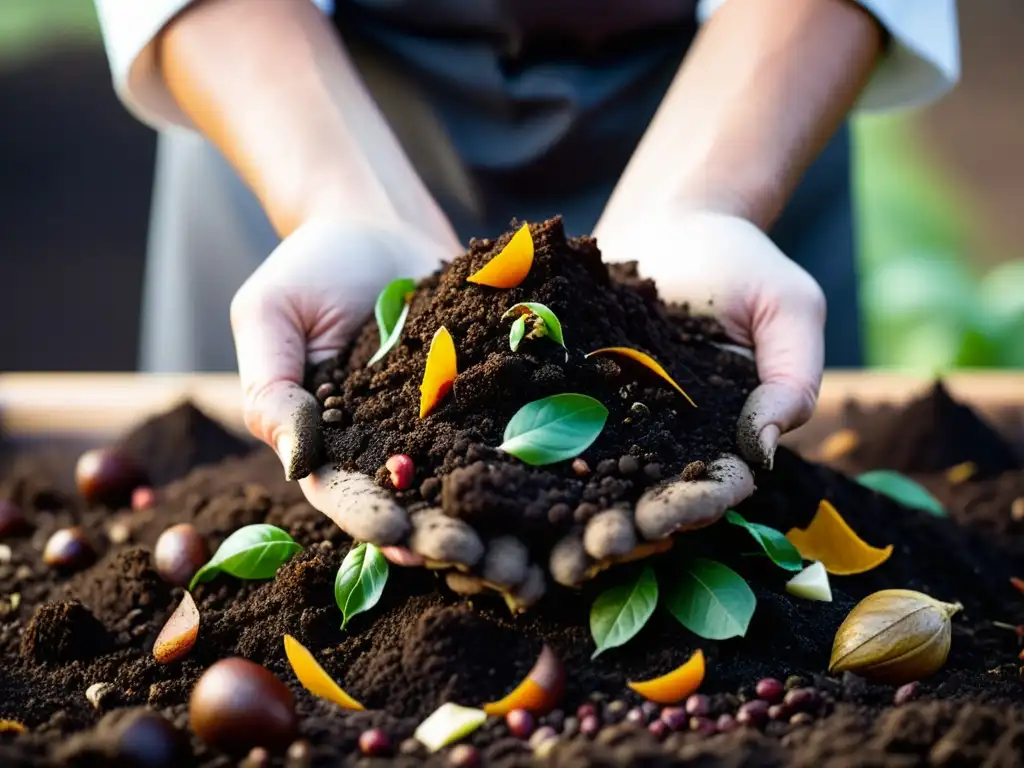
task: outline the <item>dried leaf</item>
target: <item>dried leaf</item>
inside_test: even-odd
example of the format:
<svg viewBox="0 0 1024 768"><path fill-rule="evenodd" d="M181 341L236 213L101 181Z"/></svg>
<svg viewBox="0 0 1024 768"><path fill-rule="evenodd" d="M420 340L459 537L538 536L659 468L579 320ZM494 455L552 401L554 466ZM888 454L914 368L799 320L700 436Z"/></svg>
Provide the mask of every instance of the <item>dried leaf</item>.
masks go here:
<svg viewBox="0 0 1024 768"><path fill-rule="evenodd" d="M153 650L153 656L158 663L168 664L185 657L192 649L198 636L200 620L200 615L191 595L186 590L182 601L161 630L156 639Z"/></svg>
<svg viewBox="0 0 1024 768"><path fill-rule="evenodd" d="M308 650L291 635L284 634L284 645L286 656L299 682L312 694L332 702L346 710L364 711L365 707L346 693L323 669Z"/></svg>
<svg viewBox="0 0 1024 768"><path fill-rule="evenodd" d="M892 544L882 549L871 546L860 539L828 500L822 500L814 517L806 529L792 528L786 536L806 560L820 561L829 573L837 575L850 575L868 571L884 563L893 552Z"/></svg>
<svg viewBox="0 0 1024 768"><path fill-rule="evenodd" d="M692 399L668 373L661 365L650 356L638 350L626 347L608 347L593 351L586 355L587 358L595 355L610 354L619 355L634 360L658 375L680 393L693 407L697 407Z"/></svg>
<svg viewBox="0 0 1024 768"><path fill-rule="evenodd" d="M524 224L513 236L505 247L481 269L467 278L468 282L504 289L515 287L525 279L532 265L534 257L534 245L528 225Z"/></svg>
<svg viewBox="0 0 1024 768"><path fill-rule="evenodd" d="M419 418L424 418L450 390L458 373L455 346L452 338L446 327L442 326L435 332L428 352L423 379L420 388L421 394Z"/></svg>
<svg viewBox="0 0 1024 768"><path fill-rule="evenodd" d="M645 681L627 683L628 687L648 700L663 704L673 704L683 700L698 690L705 676L705 657L699 648L689 660L676 669L660 677Z"/></svg>

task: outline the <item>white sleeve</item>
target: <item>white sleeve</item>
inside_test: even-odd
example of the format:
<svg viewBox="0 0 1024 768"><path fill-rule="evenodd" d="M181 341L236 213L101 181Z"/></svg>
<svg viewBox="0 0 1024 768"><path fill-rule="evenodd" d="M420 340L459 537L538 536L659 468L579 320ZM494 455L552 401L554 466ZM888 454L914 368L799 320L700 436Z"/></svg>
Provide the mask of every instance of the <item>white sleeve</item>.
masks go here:
<svg viewBox="0 0 1024 768"><path fill-rule="evenodd" d="M887 31L891 38L888 49L880 60L872 77L861 94L856 107L860 111L882 111L921 105L937 98L953 87L960 77L960 60L956 0L856 0L860 5L870 12ZM698 18L703 22L727 0L698 0Z"/></svg>
<svg viewBox="0 0 1024 768"><path fill-rule="evenodd" d="M141 120L158 129L176 125L192 129L192 123L182 112L166 88L155 58L153 42L166 24L195 0L94 0L116 92L127 108ZM333 0L311 0L325 12L331 12Z"/></svg>

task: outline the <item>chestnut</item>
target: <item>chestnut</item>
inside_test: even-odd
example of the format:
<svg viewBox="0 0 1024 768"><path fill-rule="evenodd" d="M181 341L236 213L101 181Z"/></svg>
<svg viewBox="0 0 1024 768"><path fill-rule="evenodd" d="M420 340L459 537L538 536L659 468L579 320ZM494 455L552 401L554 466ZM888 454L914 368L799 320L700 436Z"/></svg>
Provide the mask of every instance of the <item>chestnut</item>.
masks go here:
<svg viewBox="0 0 1024 768"><path fill-rule="evenodd" d="M242 756L254 747L261 746L273 751L283 751L293 742L297 731L297 719L292 694L286 685L264 667L243 658L234 657L220 660L206 670L193 689L189 704L189 719L192 730L206 743L225 752Z"/></svg>
<svg viewBox="0 0 1024 768"><path fill-rule="evenodd" d="M154 547L153 560L156 571L165 581L175 586L187 586L195 573L210 559L210 553L205 540L192 524L182 523L167 528L158 538Z"/></svg>
<svg viewBox="0 0 1024 768"><path fill-rule="evenodd" d="M12 502L7 500L0 500L0 539L11 536L16 536L27 532L30 528L29 522L20 508Z"/></svg>
<svg viewBox="0 0 1024 768"><path fill-rule="evenodd" d="M148 482L144 472L132 459L117 450L109 448L98 448L83 453L76 464L75 473L76 487L83 498L90 504L101 504L112 507L120 507L129 505L134 489Z"/></svg>
<svg viewBox="0 0 1024 768"><path fill-rule="evenodd" d="M78 570L91 564L95 559L96 553L84 530L78 526L56 530L50 537L44 546L43 559L46 564L58 568L70 570Z"/></svg>

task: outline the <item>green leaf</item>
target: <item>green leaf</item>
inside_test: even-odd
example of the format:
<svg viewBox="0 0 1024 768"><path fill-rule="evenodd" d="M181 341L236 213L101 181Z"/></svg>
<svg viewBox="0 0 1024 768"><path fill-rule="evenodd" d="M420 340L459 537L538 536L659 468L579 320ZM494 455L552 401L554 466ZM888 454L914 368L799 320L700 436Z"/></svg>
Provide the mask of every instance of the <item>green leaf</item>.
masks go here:
<svg viewBox="0 0 1024 768"><path fill-rule="evenodd" d="M336 602L343 615L342 630L351 618L374 607L381 597L389 575L389 563L374 544L360 543L347 553L337 574L334 589Z"/></svg>
<svg viewBox="0 0 1024 768"><path fill-rule="evenodd" d="M546 330L546 334L557 343L565 348L565 346L561 324L555 313L544 304L533 302L526 302L516 304L504 313L503 319L518 310L523 310L536 316L542 320Z"/></svg>
<svg viewBox="0 0 1024 768"><path fill-rule="evenodd" d="M756 598L744 579L725 565L708 559L695 559L689 565L678 582L667 591L665 603L668 609L679 622L693 633L706 639L719 640L745 635L756 606Z"/></svg>
<svg viewBox="0 0 1024 768"><path fill-rule="evenodd" d="M515 320L510 329L509 340L510 347L513 352L516 352L525 334L525 314Z"/></svg>
<svg viewBox="0 0 1024 768"><path fill-rule="evenodd" d="M397 343L401 336L402 331L408 315L410 304L406 304L402 310L394 327L391 334L369 361L366 367L370 367L385 357Z"/></svg>
<svg viewBox="0 0 1024 768"><path fill-rule="evenodd" d="M606 650L624 645L640 631L654 612L658 598L658 585L653 571L648 565L633 582L612 587L597 597L590 611L590 629L597 648L592 655L593 659Z"/></svg>
<svg viewBox="0 0 1024 768"><path fill-rule="evenodd" d="M392 335L407 302L407 296L415 290L415 280L408 278L400 278L390 282L380 293L375 304L375 315L380 335L380 341L383 346Z"/></svg>
<svg viewBox="0 0 1024 768"><path fill-rule="evenodd" d="M889 470L875 470L860 475L856 480L862 485L886 496L908 507L919 509L940 517L946 517L947 513L941 503L922 486L908 477L898 472Z"/></svg>
<svg viewBox="0 0 1024 768"><path fill-rule="evenodd" d="M575 457L591 445L601 432L608 417L608 409L594 398L581 394L567 393L552 396L528 403L515 414L506 426L503 443L498 449L517 457L526 463L535 466L554 463Z"/></svg>
<svg viewBox="0 0 1024 768"><path fill-rule="evenodd" d="M239 529L224 540L213 556L195 575L189 585L190 590L200 583L211 580L219 573L223 572L242 579L266 579L273 578L278 568L303 548L284 530L268 524L254 524Z"/></svg>
<svg viewBox="0 0 1024 768"><path fill-rule="evenodd" d="M751 523L747 521L737 512L730 510L726 512L725 518L729 523L746 529L761 546L770 559L781 568L792 571L799 571L803 569L803 560L795 546L781 532L763 524Z"/></svg>

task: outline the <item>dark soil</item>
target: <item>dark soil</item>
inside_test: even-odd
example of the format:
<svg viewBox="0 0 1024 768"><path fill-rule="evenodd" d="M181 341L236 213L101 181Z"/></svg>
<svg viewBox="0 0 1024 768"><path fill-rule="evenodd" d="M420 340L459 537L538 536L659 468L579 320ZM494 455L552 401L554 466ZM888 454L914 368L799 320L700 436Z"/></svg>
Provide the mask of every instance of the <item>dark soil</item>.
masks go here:
<svg viewBox="0 0 1024 768"><path fill-rule="evenodd" d="M512 236L473 241L468 252L422 283L414 296L401 340L382 363L366 368L380 344L378 325L371 318L346 352L320 366L310 380L311 391L326 383L336 384L343 421L323 424L329 461L365 473L391 487L383 466L390 455L402 452L414 458L416 482L397 497L411 509L437 504L450 516L463 518L479 531L522 534L542 547L563 536L566 529L588 513L622 504L630 507L646 487L679 472L690 462L715 460L723 451L735 452L735 425L744 400L756 383L752 362L711 345L726 340L721 328L707 318L691 318L684 308L664 306L651 282L638 278L635 263L611 269L603 263L593 238L566 238L560 219L531 227L536 255L528 276L517 288L502 290L467 283L466 279L494 257ZM526 403L565 391L592 395L607 406L611 414L598 440L580 455L594 472L581 479L567 461L535 468L495 449L511 417ZM443 324L456 344L459 374L451 391L427 417L419 419L419 391L431 338ZM546 304L560 319L569 354L550 339L526 340L514 354L507 342L512 319L501 319L506 310L524 300ZM638 348L656 358L697 403L697 409L663 381L634 362L611 357L584 358L588 351L615 346Z"/></svg>

